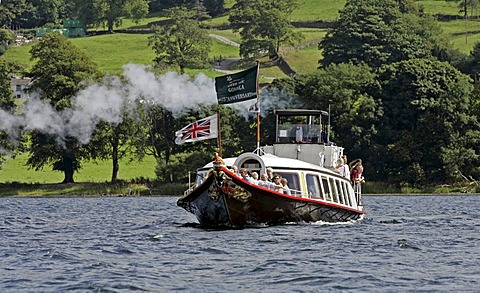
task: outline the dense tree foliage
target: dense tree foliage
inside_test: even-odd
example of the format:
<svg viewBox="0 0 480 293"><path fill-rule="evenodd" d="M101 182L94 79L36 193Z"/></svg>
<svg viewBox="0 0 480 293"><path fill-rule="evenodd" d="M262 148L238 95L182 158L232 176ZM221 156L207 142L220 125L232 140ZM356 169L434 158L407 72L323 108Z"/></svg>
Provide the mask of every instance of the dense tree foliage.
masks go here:
<svg viewBox="0 0 480 293"><path fill-rule="evenodd" d="M196 18L196 13L185 8L181 8L175 8L171 9L169 14L172 19L172 23L167 25L154 27L154 34L149 37L149 43L156 54L155 62L160 66L173 66L180 68L180 73L184 73L185 67L205 67L209 59L208 55L211 45L211 41L206 30L201 28L199 22Z"/></svg>
<svg viewBox="0 0 480 293"><path fill-rule="evenodd" d="M203 6L204 4L206 10L211 17L216 17L222 15L225 11L224 2L226 1L222 0L204 0L203 2Z"/></svg>
<svg viewBox="0 0 480 293"><path fill-rule="evenodd" d="M382 148L376 168L383 170L384 178L394 182L422 183L449 182L459 179L464 170L471 170L473 162L478 162L478 147L472 149L472 142L480 139L479 126L475 126L477 119L472 111L474 101L471 99L473 88L468 77L460 73L449 64L436 61L414 59L386 66L382 70L379 79L382 85L381 97L385 114L379 125L380 130L377 140L378 145Z"/></svg>
<svg viewBox="0 0 480 293"><path fill-rule="evenodd" d="M357 65L367 64L376 75L374 87L363 87L354 94L368 100L365 113L374 113L371 120L364 120L370 127L362 134L367 136L362 146L356 149L354 144L352 150L361 149L368 162L376 162L367 168L373 179L408 184L419 184L454 181L466 175L479 174L475 167L478 162L478 141L480 134L474 105L478 105L478 99L474 92L470 79L443 60L463 66L464 71L471 70L464 58L449 48L436 23L429 18L411 1L378 0L368 1L349 1L341 12L338 23L327 34L326 38L320 44L320 48L324 49L324 59L319 62L327 69L330 64L350 63ZM340 93L348 98L349 94L340 90L344 88L353 90L359 88L352 85L345 87L334 83L343 80L337 76L332 80L323 81L337 86L335 93ZM356 112L353 104L337 112L342 117L349 117L349 113ZM343 134L354 138L358 131L343 129ZM364 119L345 121L338 120L341 124L354 125ZM333 103L326 97L317 97L318 102ZM360 80L356 75L351 80ZM471 54L475 60L475 49ZM343 145L349 145L348 140ZM353 68L348 71L356 72Z"/></svg>
<svg viewBox="0 0 480 293"><path fill-rule="evenodd" d="M71 107L71 99L81 87L87 85L83 82L94 79L99 76L96 66L86 55L73 45L64 37L58 33L49 33L31 48L31 58L36 61L29 74L33 81L31 90L39 93L41 99L48 102L57 112ZM74 137L67 136L63 137L56 133L43 133L39 131L32 131L30 139L31 143L30 154L27 164L37 170L48 164L52 164L54 170L64 172L64 183L74 182L73 173L81 168L81 160L93 158L96 154L84 146L80 145Z"/></svg>
<svg viewBox="0 0 480 293"><path fill-rule="evenodd" d="M0 6L0 26L16 29L23 28L29 28L40 27L47 23L58 24L64 16L64 8L63 1L59 0L3 0Z"/></svg>
<svg viewBox="0 0 480 293"><path fill-rule="evenodd" d="M296 77L297 83L297 93L305 103L309 109L330 110L331 118L330 120L333 127L330 132L331 140L341 145L346 148L352 157L365 156L364 150L369 148L373 143L373 137L377 133L376 122L381 118L383 113L381 106L369 93L378 89L378 84L376 80L376 76L368 66L362 65L358 66L351 64L341 64L337 65L331 65L310 75Z"/></svg>
<svg viewBox="0 0 480 293"><path fill-rule="evenodd" d="M292 12L299 4L298 0L238 0L229 13L229 20L236 31L239 31L242 38L240 46L240 56L247 57L258 56L267 52L270 56L277 56L281 45L293 45L302 39L301 34L294 31L293 27L290 23L290 16Z"/></svg>
<svg viewBox="0 0 480 293"><path fill-rule="evenodd" d="M323 59L319 61L323 66L333 63L353 62L354 64L365 63L372 67L377 68L385 64L416 58L430 58L434 55L444 55L448 52L446 42L438 36L442 35L439 26L431 19L426 16L408 0L397 1L393 0L360 0L356 1L348 1L344 9L340 11L340 17L335 25L327 34L325 38L318 46L324 50Z"/></svg>

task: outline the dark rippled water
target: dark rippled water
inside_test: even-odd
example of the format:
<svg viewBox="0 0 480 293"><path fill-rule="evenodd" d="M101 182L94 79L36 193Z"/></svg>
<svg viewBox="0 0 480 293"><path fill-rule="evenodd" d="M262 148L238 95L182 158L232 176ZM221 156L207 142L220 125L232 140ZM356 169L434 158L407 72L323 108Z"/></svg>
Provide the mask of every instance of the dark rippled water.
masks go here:
<svg viewBox="0 0 480 293"><path fill-rule="evenodd" d="M293 224L270 227L215 231L198 228L194 217L175 205L177 197L107 198L0 198L0 292L124 292L139 291L162 292L178 291L197 292L312 292L338 291L377 292L452 292L465 291L480 292L480 195L467 196L366 196L363 201L370 212L363 221L346 224Z"/></svg>

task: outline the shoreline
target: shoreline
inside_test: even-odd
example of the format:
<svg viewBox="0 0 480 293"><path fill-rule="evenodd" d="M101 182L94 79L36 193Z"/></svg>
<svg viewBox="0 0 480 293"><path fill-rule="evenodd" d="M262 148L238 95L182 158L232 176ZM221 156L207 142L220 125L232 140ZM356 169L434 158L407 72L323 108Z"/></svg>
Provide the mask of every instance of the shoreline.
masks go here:
<svg viewBox="0 0 480 293"><path fill-rule="evenodd" d="M130 198L153 197L180 197L183 195L163 194L143 194L139 195L115 194L0 194L0 198L115 198L126 197ZM449 193L378 193L362 194L362 197L371 197L394 196L408 196L412 197L419 196L480 196L480 193L468 193L453 192Z"/></svg>

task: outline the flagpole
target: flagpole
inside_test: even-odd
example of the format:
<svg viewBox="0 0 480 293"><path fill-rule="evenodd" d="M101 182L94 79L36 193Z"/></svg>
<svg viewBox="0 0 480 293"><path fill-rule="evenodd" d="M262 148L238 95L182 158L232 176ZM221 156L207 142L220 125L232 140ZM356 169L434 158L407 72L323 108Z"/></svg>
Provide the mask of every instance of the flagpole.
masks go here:
<svg viewBox="0 0 480 293"><path fill-rule="evenodd" d="M257 108L257 153L259 156L260 152L260 104L259 97L260 99L259 90L259 60L257 60L257 70L256 85L257 103L256 102Z"/></svg>
<svg viewBox="0 0 480 293"><path fill-rule="evenodd" d="M222 143L221 138L221 131L220 118L220 114L221 113L217 112L217 143L219 150L219 156L222 157L223 157Z"/></svg>

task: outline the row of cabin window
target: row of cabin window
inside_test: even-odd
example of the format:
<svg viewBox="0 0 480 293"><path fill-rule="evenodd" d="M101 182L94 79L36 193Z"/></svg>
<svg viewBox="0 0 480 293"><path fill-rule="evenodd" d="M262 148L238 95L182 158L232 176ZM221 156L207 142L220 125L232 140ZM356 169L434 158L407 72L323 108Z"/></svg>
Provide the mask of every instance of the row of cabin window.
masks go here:
<svg viewBox="0 0 480 293"><path fill-rule="evenodd" d="M353 206L353 201L349 195L347 183L323 176L319 176L315 174L307 174L306 177L307 189L308 193L307 197L321 199L325 200L350 206ZM290 188L292 195L301 195L299 178L297 173L288 173L278 172L277 174L287 179L289 188Z"/></svg>

